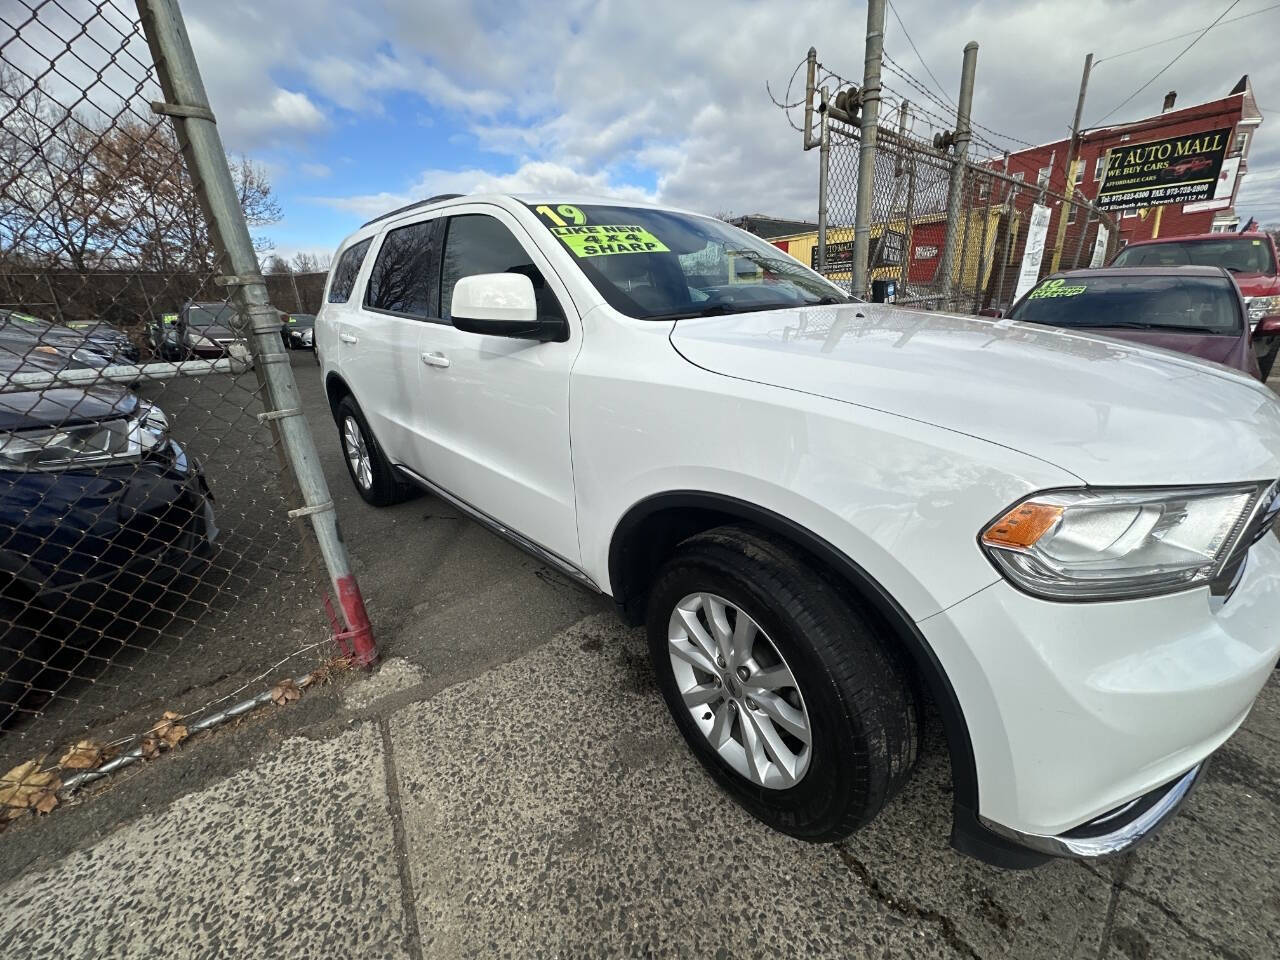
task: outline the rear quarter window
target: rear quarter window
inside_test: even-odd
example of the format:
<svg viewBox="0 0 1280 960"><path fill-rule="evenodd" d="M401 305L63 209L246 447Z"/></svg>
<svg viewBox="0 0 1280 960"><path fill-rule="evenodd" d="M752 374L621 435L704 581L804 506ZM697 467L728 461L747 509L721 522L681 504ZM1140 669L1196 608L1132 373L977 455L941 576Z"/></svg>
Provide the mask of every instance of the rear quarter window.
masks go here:
<svg viewBox="0 0 1280 960"><path fill-rule="evenodd" d="M371 239L366 239L344 250L333 270L327 300L331 303L344 303L348 301L354 288L356 279L371 243Z"/></svg>

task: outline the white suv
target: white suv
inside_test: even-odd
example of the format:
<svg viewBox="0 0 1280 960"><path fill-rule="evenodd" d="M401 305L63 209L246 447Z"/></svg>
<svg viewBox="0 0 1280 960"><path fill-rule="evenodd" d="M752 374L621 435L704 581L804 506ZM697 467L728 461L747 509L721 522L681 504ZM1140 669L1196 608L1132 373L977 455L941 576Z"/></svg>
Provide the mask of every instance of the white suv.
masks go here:
<svg viewBox="0 0 1280 960"><path fill-rule="evenodd" d="M835 840L868 822L912 774L926 700L935 703L946 733L954 784L954 846L1002 866L1031 866L1048 856L1095 856L1124 850L1169 816L1246 714L1280 654L1280 539L1270 529L1280 507L1280 403L1264 386L1216 365L1111 340L1034 326L859 303L769 244L714 219L661 207L556 197L436 197L366 224L339 249L315 332L324 379L354 484L369 504L390 505L419 487L438 494L589 588L611 595L628 621L647 624L653 666L676 725L713 777L760 820L802 839Z"/></svg>

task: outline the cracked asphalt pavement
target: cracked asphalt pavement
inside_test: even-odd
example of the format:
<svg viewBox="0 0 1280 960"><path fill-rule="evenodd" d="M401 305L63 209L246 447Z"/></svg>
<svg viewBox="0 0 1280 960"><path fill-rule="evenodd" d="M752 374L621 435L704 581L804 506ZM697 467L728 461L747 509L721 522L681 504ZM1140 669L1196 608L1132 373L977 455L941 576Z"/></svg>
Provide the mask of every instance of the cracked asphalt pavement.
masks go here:
<svg viewBox="0 0 1280 960"><path fill-rule="evenodd" d="M1280 956L1280 682L1271 682L1242 730L1226 744L1178 817L1131 855L1105 862L1054 862L1030 872L1005 872L962 857L947 847L951 785L939 727L929 723L925 753L913 780L872 825L839 845L809 845L765 829L720 793L685 748L652 683L642 632L623 628L605 602L578 589L428 496L379 512L351 495L317 383L300 376L351 548L387 658L375 674L352 676L206 736L46 817L24 821L0 837L0 956L27 957L663 957L1178 958L1267 958Z"/></svg>

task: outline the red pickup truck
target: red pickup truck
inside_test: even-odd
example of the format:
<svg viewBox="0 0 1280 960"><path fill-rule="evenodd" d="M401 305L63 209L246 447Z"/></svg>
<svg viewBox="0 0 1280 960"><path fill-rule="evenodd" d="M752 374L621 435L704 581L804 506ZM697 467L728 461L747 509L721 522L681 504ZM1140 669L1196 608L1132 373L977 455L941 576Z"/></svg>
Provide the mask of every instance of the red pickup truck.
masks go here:
<svg viewBox="0 0 1280 960"><path fill-rule="evenodd" d="M1109 265L1117 267L1195 265L1223 267L1231 273L1246 301L1251 329L1255 330L1262 319L1280 314L1280 276L1276 246L1269 234L1258 232L1245 233L1216 233L1135 241L1126 246ZM1256 339L1254 349L1264 381L1269 376L1280 347L1280 337Z"/></svg>

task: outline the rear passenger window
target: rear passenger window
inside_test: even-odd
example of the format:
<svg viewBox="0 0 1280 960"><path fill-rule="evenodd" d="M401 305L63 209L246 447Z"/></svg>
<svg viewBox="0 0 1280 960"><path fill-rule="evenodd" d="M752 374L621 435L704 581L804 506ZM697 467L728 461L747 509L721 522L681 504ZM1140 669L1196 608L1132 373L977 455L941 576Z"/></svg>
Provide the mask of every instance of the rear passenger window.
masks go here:
<svg viewBox="0 0 1280 960"><path fill-rule="evenodd" d="M334 269L327 299L329 303L343 303L348 302L363 261L371 243L369 238L358 243L344 251Z"/></svg>
<svg viewBox="0 0 1280 960"><path fill-rule="evenodd" d="M450 320L453 288L461 277L490 273L521 273L530 277L536 294L539 316L564 318L564 312L555 294L548 286L544 277L515 236L499 221L487 215L469 214L449 218L442 267L440 315Z"/></svg>
<svg viewBox="0 0 1280 960"><path fill-rule="evenodd" d="M365 307L427 320L435 315L434 244L436 221L426 221L391 230L384 239L372 269L365 296Z"/></svg>

